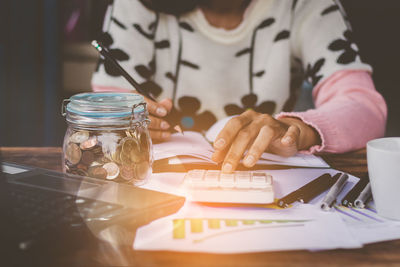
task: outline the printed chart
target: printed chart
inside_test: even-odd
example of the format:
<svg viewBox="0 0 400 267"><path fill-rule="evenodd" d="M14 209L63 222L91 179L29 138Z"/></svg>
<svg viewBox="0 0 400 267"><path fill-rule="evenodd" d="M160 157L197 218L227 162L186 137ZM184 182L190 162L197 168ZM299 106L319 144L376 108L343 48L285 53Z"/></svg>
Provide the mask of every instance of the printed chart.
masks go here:
<svg viewBox="0 0 400 267"><path fill-rule="evenodd" d="M268 220L246 219L232 219L210 218L184 218L182 219L173 219L172 222L173 226L172 237L174 239L188 239L195 243L210 241L212 239L223 238L240 233L245 233L262 229L273 228L298 227L304 226L304 224L310 220Z"/></svg>

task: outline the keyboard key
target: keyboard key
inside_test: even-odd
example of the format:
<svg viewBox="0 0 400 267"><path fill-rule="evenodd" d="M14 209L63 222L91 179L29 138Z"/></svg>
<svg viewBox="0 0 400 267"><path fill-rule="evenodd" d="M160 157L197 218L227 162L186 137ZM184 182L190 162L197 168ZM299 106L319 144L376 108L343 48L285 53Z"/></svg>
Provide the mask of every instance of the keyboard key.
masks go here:
<svg viewBox="0 0 400 267"><path fill-rule="evenodd" d="M220 176L220 186L223 188L233 188L235 186L234 173L221 173Z"/></svg>
<svg viewBox="0 0 400 267"><path fill-rule="evenodd" d="M250 172L236 172L235 175L236 183L236 187L239 188L250 188L251 186L250 180L251 176Z"/></svg>
<svg viewBox="0 0 400 267"><path fill-rule="evenodd" d="M266 188L270 185L267 182L267 177L265 173L263 172L254 172L252 175L252 188Z"/></svg>
<svg viewBox="0 0 400 267"><path fill-rule="evenodd" d="M207 171L204 178L205 186L208 187L218 187L219 185L219 177L220 171L212 170L208 170L210 171Z"/></svg>

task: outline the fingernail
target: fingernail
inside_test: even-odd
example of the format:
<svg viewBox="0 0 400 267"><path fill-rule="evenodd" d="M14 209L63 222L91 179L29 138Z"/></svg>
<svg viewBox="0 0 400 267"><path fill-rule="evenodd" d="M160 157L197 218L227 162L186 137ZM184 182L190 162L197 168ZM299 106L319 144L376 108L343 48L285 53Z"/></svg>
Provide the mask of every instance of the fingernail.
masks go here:
<svg viewBox="0 0 400 267"><path fill-rule="evenodd" d="M168 129L170 126L167 122L163 121L162 121L160 125L161 129Z"/></svg>
<svg viewBox="0 0 400 267"><path fill-rule="evenodd" d="M170 133L168 132L163 132L162 134L162 138L165 139L166 139L170 137Z"/></svg>
<svg viewBox="0 0 400 267"><path fill-rule="evenodd" d="M161 107L157 108L156 111L157 115L161 116L165 116L167 113L166 109Z"/></svg>
<svg viewBox="0 0 400 267"><path fill-rule="evenodd" d="M287 144L291 144L293 140L291 137L287 136L288 137L284 137L282 140L282 142Z"/></svg>
<svg viewBox="0 0 400 267"><path fill-rule="evenodd" d="M217 140L214 144L215 148L219 149L223 148L223 147L225 144L225 140L221 138Z"/></svg>
<svg viewBox="0 0 400 267"><path fill-rule="evenodd" d="M254 157L251 155L249 155L245 158L244 163L245 165L251 167L254 163Z"/></svg>
<svg viewBox="0 0 400 267"><path fill-rule="evenodd" d="M229 163L225 163L222 168L222 172L228 173L232 171L232 165Z"/></svg>

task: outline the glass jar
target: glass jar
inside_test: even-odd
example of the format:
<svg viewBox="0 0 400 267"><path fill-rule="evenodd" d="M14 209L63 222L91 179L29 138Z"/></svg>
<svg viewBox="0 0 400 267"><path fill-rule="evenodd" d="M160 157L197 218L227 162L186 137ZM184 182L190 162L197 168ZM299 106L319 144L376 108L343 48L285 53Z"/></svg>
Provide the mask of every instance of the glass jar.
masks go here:
<svg viewBox="0 0 400 267"><path fill-rule="evenodd" d="M84 93L75 95L63 101L62 108L62 113L66 118L68 126L64 139L62 160L64 172L101 179L106 179L121 182L133 183L137 185L145 182L151 173L153 160L151 139L147 128L149 123L148 114L143 96L131 93L113 93Z"/></svg>

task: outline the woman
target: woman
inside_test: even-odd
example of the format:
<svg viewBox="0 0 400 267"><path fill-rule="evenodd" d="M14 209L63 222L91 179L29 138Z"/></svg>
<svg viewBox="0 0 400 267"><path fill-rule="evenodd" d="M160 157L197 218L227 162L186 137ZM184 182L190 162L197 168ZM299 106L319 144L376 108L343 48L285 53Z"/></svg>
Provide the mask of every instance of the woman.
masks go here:
<svg viewBox="0 0 400 267"><path fill-rule="evenodd" d="M216 151L213 156L214 161L224 161L222 170L227 172L233 171L247 149L243 164L248 167L253 166L264 151L290 157L299 151L310 152L343 152L363 147L368 140L383 136L386 118L386 105L382 97L376 92L371 77L372 68L361 61L357 47L352 41L351 32L341 14L339 6L330 0L200 0L196 1L136 0L116 0L106 16L103 43L109 46L112 54L152 94L158 98L158 103L147 100L152 122L150 126L152 138L156 140L167 140L170 136L168 123L161 118L170 112L187 130L204 131L219 119L232 115L239 115L229 121L214 143ZM93 90L98 91L131 91L132 87L106 62L101 61L93 79ZM315 109L296 113L291 112L300 86L305 78L312 84Z"/></svg>

